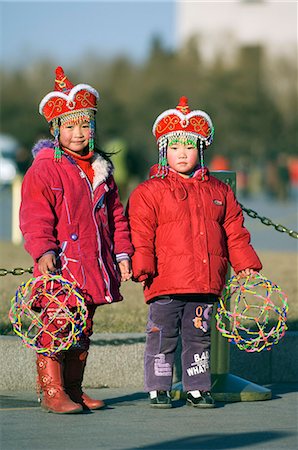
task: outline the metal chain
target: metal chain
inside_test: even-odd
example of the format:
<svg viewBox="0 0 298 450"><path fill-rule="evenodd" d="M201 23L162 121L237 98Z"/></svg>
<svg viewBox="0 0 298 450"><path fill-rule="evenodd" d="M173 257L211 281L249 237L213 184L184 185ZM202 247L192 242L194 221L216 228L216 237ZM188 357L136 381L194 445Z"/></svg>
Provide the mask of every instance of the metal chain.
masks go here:
<svg viewBox="0 0 298 450"><path fill-rule="evenodd" d="M243 211L247 213L249 217L256 219L259 219L264 225L268 226L272 226L276 229L274 230L284 233L286 233L291 237L298 239L298 232L293 230L291 230L284 226L280 224L276 224L269 218L262 216L261 216L255 211L251 209L245 208L240 202L240 205ZM26 269L20 268L15 268L11 270L4 269L0 268L0 277L8 274L17 275L23 275L24 273L28 273L32 274L33 272L33 267L31 267Z"/></svg>
<svg viewBox="0 0 298 450"><path fill-rule="evenodd" d="M298 232L290 229L280 224L276 224L269 218L261 216L255 211L251 209L245 208L241 203L240 205L242 209L242 210L248 214L248 216L255 219L256 218L260 220L264 225L268 226L272 226L276 229L274 230L284 233L286 233L291 237L298 239Z"/></svg>
<svg viewBox="0 0 298 450"><path fill-rule="evenodd" d="M26 269L20 268L15 268L11 270L7 270L7 269L0 268L0 277L8 274L17 275L23 275L24 273L28 273L32 274L33 272L33 267L31 267Z"/></svg>

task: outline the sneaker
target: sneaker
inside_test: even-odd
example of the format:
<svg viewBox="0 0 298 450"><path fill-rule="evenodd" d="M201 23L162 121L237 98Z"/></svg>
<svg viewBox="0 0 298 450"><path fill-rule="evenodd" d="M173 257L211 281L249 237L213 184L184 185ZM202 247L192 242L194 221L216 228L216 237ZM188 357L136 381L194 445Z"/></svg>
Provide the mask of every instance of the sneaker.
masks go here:
<svg viewBox="0 0 298 450"><path fill-rule="evenodd" d="M189 392L187 394L187 405L190 406L201 408L214 408L215 406L215 402L209 391L207 392L201 392L201 396L195 397Z"/></svg>
<svg viewBox="0 0 298 450"><path fill-rule="evenodd" d="M172 403L170 395L168 391L154 391L150 392L150 405L151 407L160 408L170 408L172 407Z"/></svg>

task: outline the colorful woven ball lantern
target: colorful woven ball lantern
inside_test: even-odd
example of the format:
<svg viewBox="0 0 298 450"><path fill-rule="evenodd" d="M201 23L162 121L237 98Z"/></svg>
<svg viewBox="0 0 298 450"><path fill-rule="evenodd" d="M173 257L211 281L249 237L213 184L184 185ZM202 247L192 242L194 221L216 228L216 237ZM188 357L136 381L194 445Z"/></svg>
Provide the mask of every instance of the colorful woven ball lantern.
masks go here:
<svg viewBox="0 0 298 450"><path fill-rule="evenodd" d="M248 352L259 352L265 349L270 350L274 344L277 344L284 335L287 329L286 321L288 308L287 297L278 286L260 274L257 273L244 279L238 279L234 275L226 284L222 297L220 298L216 316L216 326L223 336L227 338L241 350Z"/></svg>
<svg viewBox="0 0 298 450"><path fill-rule="evenodd" d="M83 297L76 288L76 285L63 278L59 275L49 275L31 279L20 285L11 301L11 307L9 313L9 318L12 324L14 332L21 338L25 346L33 348L36 352L49 356L67 349L71 346L75 345L79 340L83 330L85 329L88 312Z"/></svg>

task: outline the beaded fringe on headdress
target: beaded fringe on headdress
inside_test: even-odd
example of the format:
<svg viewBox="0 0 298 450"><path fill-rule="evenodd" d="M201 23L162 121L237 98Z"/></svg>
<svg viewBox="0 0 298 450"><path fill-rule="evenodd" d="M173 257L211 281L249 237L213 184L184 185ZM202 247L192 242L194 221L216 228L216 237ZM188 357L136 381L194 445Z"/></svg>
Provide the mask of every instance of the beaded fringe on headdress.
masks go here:
<svg viewBox="0 0 298 450"><path fill-rule="evenodd" d="M200 156L200 168L204 170L204 144L205 140L197 135L198 134L182 131L176 131L161 137L158 142L159 157L158 166L158 170L156 174L151 177L158 177L163 178L167 176L168 172L167 151L168 146L174 145L176 143L180 143L186 145L192 145L197 148L199 141L199 146L198 148Z"/></svg>

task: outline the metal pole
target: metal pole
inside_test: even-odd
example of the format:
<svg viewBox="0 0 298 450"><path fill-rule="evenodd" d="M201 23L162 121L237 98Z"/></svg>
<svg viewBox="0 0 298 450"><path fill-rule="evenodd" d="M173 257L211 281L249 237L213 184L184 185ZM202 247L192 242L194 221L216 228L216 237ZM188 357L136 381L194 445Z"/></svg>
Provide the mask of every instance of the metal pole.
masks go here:
<svg viewBox="0 0 298 450"><path fill-rule="evenodd" d="M271 399L272 395L271 390L257 385L251 382L236 376L229 373L230 365L230 345L227 339L222 337L220 333L216 328L215 320L213 317L212 329L211 352L212 393L215 399L219 401L231 402L236 401L251 401ZM210 173L214 176L230 186L236 195L236 173L231 171L217 171ZM227 275L227 280L231 275L231 271L230 268Z"/></svg>
<svg viewBox="0 0 298 450"><path fill-rule="evenodd" d="M229 373L230 363L230 347L227 339L223 338L220 332L216 328L215 319L213 315L211 338L211 370L212 374L219 375L225 374ZM236 173L231 171L217 171L210 174L217 178L230 186L236 195ZM231 268L229 267L226 279L227 281L231 275ZM214 316L216 312L216 308L214 308Z"/></svg>

